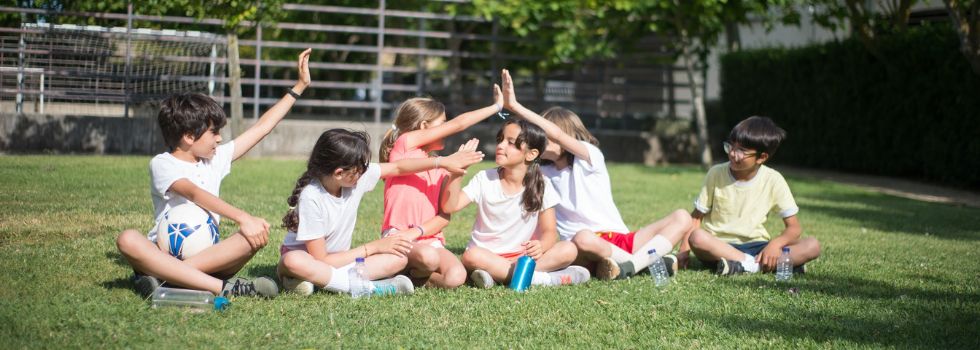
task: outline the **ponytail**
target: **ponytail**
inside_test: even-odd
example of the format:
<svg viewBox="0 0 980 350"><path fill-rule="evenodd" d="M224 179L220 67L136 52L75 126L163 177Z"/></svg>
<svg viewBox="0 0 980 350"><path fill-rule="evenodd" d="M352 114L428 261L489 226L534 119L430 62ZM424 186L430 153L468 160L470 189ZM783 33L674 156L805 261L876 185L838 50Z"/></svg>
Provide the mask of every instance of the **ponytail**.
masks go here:
<svg viewBox="0 0 980 350"><path fill-rule="evenodd" d="M523 180L524 192L522 198L522 205L526 213L533 213L539 211L543 205L544 183L544 178L540 171L539 156L528 165L527 171Z"/></svg>
<svg viewBox="0 0 980 350"><path fill-rule="evenodd" d="M313 178L308 171L302 174L297 181L291 195L287 199L287 203L289 207L288 211L282 219L282 226L288 230L294 232L298 230L299 219L297 210L300 194L305 187L312 182Z"/></svg>
<svg viewBox="0 0 980 350"><path fill-rule="evenodd" d="M444 116L446 111L445 107L442 103L430 98L420 97L415 97L402 102L394 111L393 122L391 129L386 132L379 149L379 158L380 162L389 162L390 153L397 139L403 134L420 129L423 122L430 122Z"/></svg>
<svg viewBox="0 0 980 350"><path fill-rule="evenodd" d="M393 126L385 134L381 142L379 150L379 162L385 163L389 162L390 153L393 147L395 142L400 134L398 129Z"/></svg>

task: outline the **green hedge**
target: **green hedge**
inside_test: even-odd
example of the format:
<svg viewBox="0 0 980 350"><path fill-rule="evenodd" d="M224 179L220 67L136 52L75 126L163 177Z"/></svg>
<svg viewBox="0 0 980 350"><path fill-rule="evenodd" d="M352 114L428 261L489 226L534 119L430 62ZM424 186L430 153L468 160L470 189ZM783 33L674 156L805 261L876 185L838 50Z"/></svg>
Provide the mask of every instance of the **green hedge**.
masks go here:
<svg viewBox="0 0 980 350"><path fill-rule="evenodd" d="M918 179L971 188L980 188L980 78L974 74L957 48L957 36L945 27L918 27L903 35L889 37L881 41L880 49L887 62L879 62L855 39L790 49L780 48L743 51L724 55L721 59L722 113L713 117L712 123L722 123L727 130L746 117L756 115L769 116L788 132L788 139L772 160L777 163Z"/></svg>

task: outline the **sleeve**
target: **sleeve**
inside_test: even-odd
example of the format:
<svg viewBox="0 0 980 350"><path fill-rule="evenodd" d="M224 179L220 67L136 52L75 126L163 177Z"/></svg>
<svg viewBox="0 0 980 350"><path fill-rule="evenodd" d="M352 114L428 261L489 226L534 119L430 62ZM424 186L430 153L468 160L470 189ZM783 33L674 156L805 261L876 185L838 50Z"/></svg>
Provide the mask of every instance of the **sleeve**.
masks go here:
<svg viewBox="0 0 980 350"><path fill-rule="evenodd" d="M772 191L772 202L775 204L773 209L779 213L780 217L787 218L796 215L799 211L798 207L787 183L783 177L777 174Z"/></svg>
<svg viewBox="0 0 980 350"><path fill-rule="evenodd" d="M461 191L473 202L480 202L482 198L484 183L486 178L485 171L479 173L471 179L467 185Z"/></svg>
<svg viewBox="0 0 980 350"><path fill-rule="evenodd" d="M708 214L711 210L713 203L714 189L715 185L712 179L713 172L709 170L708 174L706 175L702 186L697 198L694 200L694 209L703 214Z"/></svg>
<svg viewBox="0 0 980 350"><path fill-rule="evenodd" d="M299 222L296 234L296 241L307 241L326 236L328 228L324 210L314 199L312 195L308 195L305 190L301 195L299 203L297 207Z"/></svg>
<svg viewBox="0 0 980 350"><path fill-rule="evenodd" d="M389 153L389 157L388 162L393 163L398 161L404 158L404 157L409 151L405 148L405 144L407 139L404 134L398 137L394 143Z"/></svg>
<svg viewBox="0 0 980 350"><path fill-rule="evenodd" d="M154 192L161 194L165 194L169 189L173 183L182 178L188 178L188 176L181 171L181 167L173 162L164 155L158 155L151 160L150 165L150 175Z"/></svg>
<svg viewBox="0 0 980 350"><path fill-rule="evenodd" d="M606 167L604 156L599 148L592 144L584 141L579 141L587 148L590 160L588 161L578 158L575 159L575 167L579 167L584 173L606 173Z"/></svg>
<svg viewBox="0 0 980 350"><path fill-rule="evenodd" d="M545 184L541 210L544 210L558 205L560 201L560 198L557 192L554 188L550 181L545 180L544 183Z"/></svg>
<svg viewBox="0 0 980 350"><path fill-rule="evenodd" d="M234 140L217 147L215 156L212 159L212 169L219 174L219 178L223 178L230 173L231 165L233 158L235 148Z"/></svg>
<svg viewBox="0 0 980 350"><path fill-rule="evenodd" d="M363 193L372 191L376 186L380 179L381 171L381 166L377 163L370 163L363 175L358 179L356 189L358 191Z"/></svg>

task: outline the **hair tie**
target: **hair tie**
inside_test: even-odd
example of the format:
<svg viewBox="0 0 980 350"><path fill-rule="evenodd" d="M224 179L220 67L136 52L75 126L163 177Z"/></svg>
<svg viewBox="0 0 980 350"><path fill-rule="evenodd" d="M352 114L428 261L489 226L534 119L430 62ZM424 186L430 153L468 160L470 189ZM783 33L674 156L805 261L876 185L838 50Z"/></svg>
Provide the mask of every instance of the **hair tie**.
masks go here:
<svg viewBox="0 0 980 350"><path fill-rule="evenodd" d="M289 210L295 210L296 208L296 206L291 206L290 205Z"/></svg>
<svg viewBox="0 0 980 350"><path fill-rule="evenodd" d="M398 129L394 123L393 125L392 123L391 128L393 131L397 131Z"/></svg>

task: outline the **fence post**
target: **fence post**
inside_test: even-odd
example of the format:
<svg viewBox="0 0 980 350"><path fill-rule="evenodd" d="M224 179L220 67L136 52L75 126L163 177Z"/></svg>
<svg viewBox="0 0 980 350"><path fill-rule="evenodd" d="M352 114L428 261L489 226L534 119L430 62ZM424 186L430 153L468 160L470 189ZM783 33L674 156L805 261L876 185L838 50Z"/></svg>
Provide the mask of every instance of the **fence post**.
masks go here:
<svg viewBox="0 0 980 350"><path fill-rule="evenodd" d="M374 103L374 120L377 125L381 122L381 116L383 89L383 74L384 72L382 58L383 60L385 21L385 16L386 0L379 0L379 7L378 28L377 45L376 76L374 83L375 100Z"/></svg>
<svg viewBox="0 0 980 350"><path fill-rule="evenodd" d="M131 40L132 22L133 6L131 0L127 4L127 20L126 55L125 70L124 93L124 117L129 118L129 107L131 94L130 90L131 78Z"/></svg>
<svg viewBox="0 0 980 350"><path fill-rule="evenodd" d="M232 28L228 34L228 46L227 51L230 97L231 123L232 137L238 137L244 128L243 121L243 116L241 84L241 69L239 63L239 51L237 35Z"/></svg>
<svg viewBox="0 0 980 350"><path fill-rule="evenodd" d="M262 58L261 59L262 47L262 28L261 24L257 24L256 43L256 62L254 68L255 71L254 76L253 88L254 92L253 105L253 119L258 119L259 115L260 103L259 105L261 83L260 78L260 74Z"/></svg>
<svg viewBox="0 0 980 350"><path fill-rule="evenodd" d="M416 96L421 96L426 87L426 69L425 65L427 56L421 53L416 56L417 61L416 84L417 87ZM425 30L425 24L426 22L424 18L419 18L418 21L419 26L418 30L420 33L418 37L418 48L420 51L426 49L426 38L421 32Z"/></svg>

